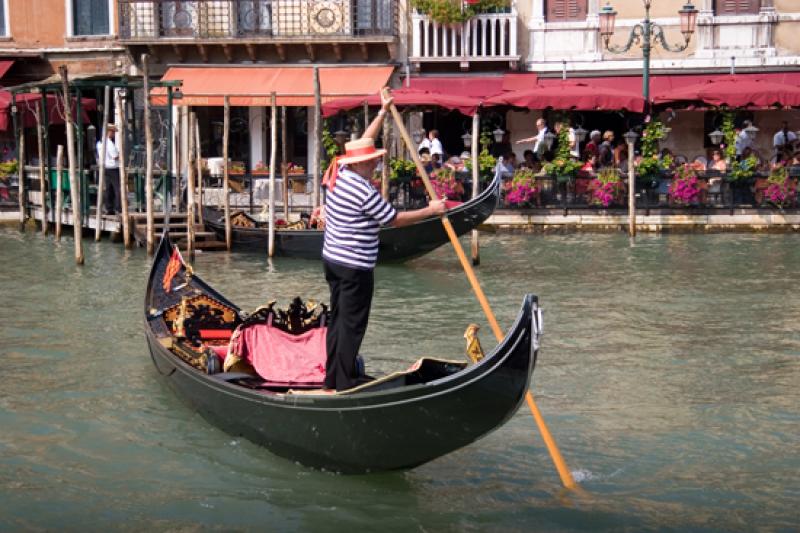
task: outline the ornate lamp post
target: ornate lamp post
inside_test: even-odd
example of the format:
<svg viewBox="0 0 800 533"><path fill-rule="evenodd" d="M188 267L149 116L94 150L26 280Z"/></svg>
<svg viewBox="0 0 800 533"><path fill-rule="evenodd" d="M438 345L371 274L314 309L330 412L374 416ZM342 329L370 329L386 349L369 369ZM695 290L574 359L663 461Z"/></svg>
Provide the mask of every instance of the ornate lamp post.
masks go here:
<svg viewBox="0 0 800 533"><path fill-rule="evenodd" d="M645 17L643 21L632 28L627 43L623 46L610 45L610 39L615 30L615 20L617 13L609 3L600 10L599 17L600 21L599 32L603 38L605 47L609 52L617 54L625 53L631 49L634 43L640 44L643 52L643 96L648 103L650 95L649 72L651 50L654 43L660 43L665 50L673 52L679 52L686 49L695 30L698 10L688 1L679 11L681 31L684 37L683 45L672 46L666 42L663 27L650 21L650 8L653 0L643 0L645 11Z"/></svg>

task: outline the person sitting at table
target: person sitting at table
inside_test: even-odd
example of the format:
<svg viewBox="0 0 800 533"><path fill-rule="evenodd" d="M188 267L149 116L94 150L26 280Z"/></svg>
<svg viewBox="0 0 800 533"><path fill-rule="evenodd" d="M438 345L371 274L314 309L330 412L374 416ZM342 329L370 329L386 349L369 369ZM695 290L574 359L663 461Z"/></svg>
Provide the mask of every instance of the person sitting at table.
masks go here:
<svg viewBox="0 0 800 533"><path fill-rule="evenodd" d="M532 169L536 167L537 163L534 152L528 149L523 152L523 160L518 166L518 168Z"/></svg>
<svg viewBox="0 0 800 533"><path fill-rule="evenodd" d="M510 180L513 176L516 166L516 156L514 152L508 152L498 160L495 171L501 173L501 178L504 180Z"/></svg>
<svg viewBox="0 0 800 533"><path fill-rule="evenodd" d="M614 166L624 172L628 172L628 150L626 145L623 143L614 148Z"/></svg>
<svg viewBox="0 0 800 533"><path fill-rule="evenodd" d="M581 168L580 167L580 172L586 174L590 174L594 173L595 168L597 164L597 154L587 149L583 153L583 159L582 157L583 164Z"/></svg>
<svg viewBox="0 0 800 533"><path fill-rule="evenodd" d="M441 168L443 163L442 158L442 154L440 153L432 153L431 156L431 163L434 169L436 169Z"/></svg>
<svg viewBox="0 0 800 533"><path fill-rule="evenodd" d="M727 171L727 162L723 159L721 151L719 149L715 149L712 153L712 159L708 163L708 170L715 170L724 173Z"/></svg>
<svg viewBox="0 0 800 533"><path fill-rule="evenodd" d="M599 156L599 151L601 143L601 132L598 130L592 130L589 136L590 140L587 143L584 148L584 152L589 152Z"/></svg>

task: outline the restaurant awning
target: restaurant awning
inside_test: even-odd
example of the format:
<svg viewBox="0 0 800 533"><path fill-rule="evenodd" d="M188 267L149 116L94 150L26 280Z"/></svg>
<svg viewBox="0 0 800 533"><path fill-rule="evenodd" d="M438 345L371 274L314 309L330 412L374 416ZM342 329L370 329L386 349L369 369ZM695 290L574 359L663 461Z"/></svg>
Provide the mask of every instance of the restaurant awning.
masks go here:
<svg viewBox="0 0 800 533"><path fill-rule="evenodd" d="M14 64L14 60L0 60L0 79L2 79L8 71L13 65Z"/></svg>
<svg viewBox="0 0 800 533"><path fill-rule="evenodd" d="M394 104L400 107L414 106L419 107L429 107L436 106L456 111L468 116L474 115L480 103L479 99L463 96L445 94L416 89L401 88L392 90ZM369 96L339 99L333 100L322 105L322 113L324 117L329 117L341 111L360 108L365 102L370 106L381 106L380 94L376 93Z"/></svg>
<svg viewBox="0 0 800 533"><path fill-rule="evenodd" d="M505 76L439 76L435 77L414 77L410 78L408 87L403 88L462 97L475 98L482 100L502 92Z"/></svg>
<svg viewBox="0 0 800 533"><path fill-rule="evenodd" d="M657 104L702 104L714 106L726 106L736 108L765 108L774 106L789 107L800 107L800 89L797 85L739 76L729 76L724 78L708 79L703 82L665 91L655 94L653 101Z"/></svg>
<svg viewBox="0 0 800 533"><path fill-rule="evenodd" d="M485 105L510 105L516 107L541 110L550 108L560 110L626 110L636 112L643 112L645 105L645 101L642 96L637 93L593 85L581 81L571 80L563 80L559 84L544 86L537 86L531 89L515 91L507 91L486 100Z"/></svg>
<svg viewBox="0 0 800 533"><path fill-rule="evenodd" d="M218 67L200 66L196 67L170 67L161 81L182 80L181 92L184 97L173 102L178 105L195 106L223 106L226 94L232 106L270 106L272 92L276 93L278 106L314 106L313 67L298 67L290 66ZM394 67L382 65L370 66L333 66L319 67L321 97L323 102L336 98L377 94L380 89L387 84ZM154 89L151 94L151 102L156 105L166 105L167 99L164 89Z"/></svg>
<svg viewBox="0 0 800 533"><path fill-rule="evenodd" d="M22 119L24 128L36 127L35 113L41 108L41 95L34 93L22 93L16 95L16 103L19 115ZM13 120L11 111L12 101L11 91L0 90L0 131L6 132L13 130ZM64 123L64 112L63 101L54 94L48 93L46 98L47 118L48 125L59 125ZM91 98L81 98L83 124L87 124L91 121L87 111L95 111L97 102ZM73 107L77 101L73 96Z"/></svg>

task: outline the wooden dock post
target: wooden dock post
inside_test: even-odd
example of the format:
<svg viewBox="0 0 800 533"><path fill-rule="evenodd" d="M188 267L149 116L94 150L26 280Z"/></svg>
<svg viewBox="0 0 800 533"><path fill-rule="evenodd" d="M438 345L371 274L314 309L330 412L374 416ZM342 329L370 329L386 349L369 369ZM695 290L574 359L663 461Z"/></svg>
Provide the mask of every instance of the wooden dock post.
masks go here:
<svg viewBox="0 0 800 533"><path fill-rule="evenodd" d="M48 231L47 206L47 190L45 176L45 162L44 145L43 136L42 119L40 111L41 107L34 109L33 113L35 118L37 135L38 158L39 162L38 166L40 186L42 216L41 223L41 230L43 235L47 235Z"/></svg>
<svg viewBox="0 0 800 533"><path fill-rule="evenodd" d="M228 158L230 119L230 101L229 96L225 95L224 100L223 135L223 191L225 227L225 239L227 251L231 252L232 244L232 232L230 216L229 191L229 165Z"/></svg>
<svg viewBox="0 0 800 533"><path fill-rule="evenodd" d="M99 172L97 194L96 219L95 241L101 241L103 200L105 181L107 142L109 113L110 99L110 88L107 84L104 89L104 93L101 136L102 142L99 155Z"/></svg>
<svg viewBox="0 0 800 533"><path fill-rule="evenodd" d="M320 206L320 177L322 173L320 167L320 152L322 148L322 137L321 128L322 124L321 109L321 89L319 73L319 68L315 66L313 70L314 102L314 140L316 148L313 152L313 170L314 168L312 198L313 208Z"/></svg>
<svg viewBox="0 0 800 533"><path fill-rule="evenodd" d="M196 148L197 181L197 197L200 207L197 211L198 224L204 225L203 214L203 184L202 161L202 155L200 138L199 123L196 114L193 113L193 124Z"/></svg>
<svg viewBox="0 0 800 533"><path fill-rule="evenodd" d="M286 106L281 106L281 167L282 189L282 195L284 219L288 224L289 218L289 196L287 168L288 161L287 156L287 136L286 113Z"/></svg>
<svg viewBox="0 0 800 533"><path fill-rule="evenodd" d="M128 208L128 184L127 161L126 147L127 139L127 118L122 98L118 96L116 103L117 112L120 117L120 131L118 137L119 167L120 179L120 187L122 218L122 228L124 247L129 250L132 244L129 226L130 222Z"/></svg>
<svg viewBox="0 0 800 533"><path fill-rule="evenodd" d="M628 142L628 181L629 225L629 237L636 237L636 220L635 197L635 186L636 182L635 178L634 161L634 146L633 142Z"/></svg>
<svg viewBox="0 0 800 533"><path fill-rule="evenodd" d="M382 159L381 184L381 194L384 200L389 201L389 153L388 149L389 131L389 121L384 120L382 126L382 147L387 150Z"/></svg>
<svg viewBox="0 0 800 533"><path fill-rule="evenodd" d="M20 230L24 230L26 219L26 205L25 174L25 145L24 126L21 120L20 123L20 127L18 157L18 200L20 212Z"/></svg>
<svg viewBox="0 0 800 533"><path fill-rule="evenodd" d="M480 188L480 182L479 155L478 148L480 144L480 133L479 128L480 118L477 109L472 121L472 143L471 148L472 170L472 197L474 198L478 196ZM479 234L478 229L473 229L471 233L471 259L473 265L480 265Z"/></svg>
<svg viewBox="0 0 800 533"><path fill-rule="evenodd" d="M268 257L273 257L275 244L275 176L276 172L275 168L277 161L277 117L276 92L271 92L271 136L270 159L269 196L268 202L269 208L269 222L268 245Z"/></svg>
<svg viewBox="0 0 800 533"><path fill-rule="evenodd" d="M146 201L146 230L147 234L146 239L148 255L153 255L155 243L154 226L153 171L153 143L150 112L148 54L142 54L141 58L143 74L144 108L145 148L146 156L145 179Z"/></svg>
<svg viewBox="0 0 800 533"><path fill-rule="evenodd" d="M75 255L76 263L80 265L84 264L84 257L82 243L82 219L80 187L80 181L77 175L77 161L74 130L72 119L71 100L68 77L67 67L63 65L59 68L61 76L64 101L64 112L67 142L67 155L69 170L70 187L72 206L72 220L74 232L75 248Z"/></svg>
<svg viewBox="0 0 800 533"><path fill-rule="evenodd" d="M60 241L62 233L63 203L63 185L62 181L63 167L63 155L64 149L63 145L57 145L56 170L57 174L56 179L56 199L54 215L55 221L55 237L56 241Z"/></svg>
<svg viewBox="0 0 800 533"><path fill-rule="evenodd" d="M188 144L187 149L187 253L190 262L194 262L194 245L195 237L194 233L195 215L195 201L194 197L195 191L195 158L197 157L194 140L193 124L195 119L195 113L191 112L187 118L187 140Z"/></svg>

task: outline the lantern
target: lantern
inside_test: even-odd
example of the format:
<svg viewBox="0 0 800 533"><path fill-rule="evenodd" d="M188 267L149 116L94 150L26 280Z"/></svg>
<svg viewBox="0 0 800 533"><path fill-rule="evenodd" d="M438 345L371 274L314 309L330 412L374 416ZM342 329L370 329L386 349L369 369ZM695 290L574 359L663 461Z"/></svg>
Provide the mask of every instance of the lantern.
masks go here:
<svg viewBox="0 0 800 533"><path fill-rule="evenodd" d="M679 11L681 30L681 32L686 40L688 41L695 30L698 12L694 5L690 2L687 2Z"/></svg>
<svg viewBox="0 0 800 533"><path fill-rule="evenodd" d="M600 34L608 41L615 31L615 20L617 13L608 2L600 11L599 15L600 29Z"/></svg>
<svg viewBox="0 0 800 533"><path fill-rule="evenodd" d="M461 136L463 144L465 149L467 149L471 148L472 144L472 135L468 132Z"/></svg>
<svg viewBox="0 0 800 533"><path fill-rule="evenodd" d="M715 130L708 134L709 140L710 139L712 144L719 145L722 141L724 137L724 133L718 129L715 129Z"/></svg>

